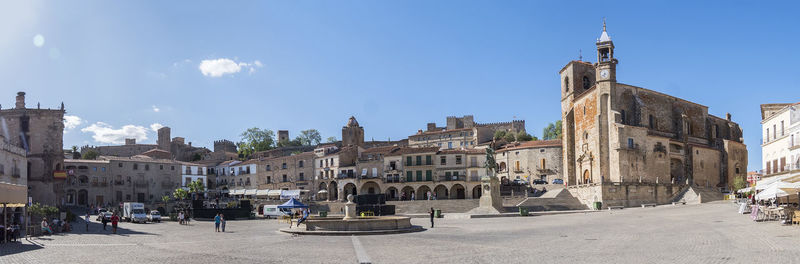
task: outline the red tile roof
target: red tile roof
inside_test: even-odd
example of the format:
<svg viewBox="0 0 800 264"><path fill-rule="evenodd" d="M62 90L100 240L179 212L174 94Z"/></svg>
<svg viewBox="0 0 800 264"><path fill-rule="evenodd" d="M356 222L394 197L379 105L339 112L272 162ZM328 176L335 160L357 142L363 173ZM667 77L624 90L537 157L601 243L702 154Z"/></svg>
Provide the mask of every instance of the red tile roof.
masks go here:
<svg viewBox="0 0 800 264"><path fill-rule="evenodd" d="M561 147L561 140L539 140L535 141L519 142L505 145L505 146L496 152L502 152L511 150L531 148L544 147Z"/></svg>

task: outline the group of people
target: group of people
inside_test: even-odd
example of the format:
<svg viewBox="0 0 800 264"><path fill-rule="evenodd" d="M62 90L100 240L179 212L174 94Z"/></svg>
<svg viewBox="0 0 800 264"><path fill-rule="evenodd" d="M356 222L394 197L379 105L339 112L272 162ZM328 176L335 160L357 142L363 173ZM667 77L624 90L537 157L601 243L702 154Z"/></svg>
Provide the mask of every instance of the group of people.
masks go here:
<svg viewBox="0 0 800 264"><path fill-rule="evenodd" d="M183 225L186 224L188 225L189 223L189 216L188 212L184 211L179 211L178 216L179 224Z"/></svg>
<svg viewBox="0 0 800 264"><path fill-rule="evenodd" d="M69 222L65 219L63 220L56 218L52 218L52 223L48 223L47 219L43 217L41 224L41 228L43 233L47 232L47 233L52 235L53 234L59 232L69 232L71 229Z"/></svg>
<svg viewBox="0 0 800 264"><path fill-rule="evenodd" d="M293 227L292 226L292 221L295 217L299 217L299 219L296 226L299 227L301 223L305 222L308 218L310 214L310 209L306 208L299 211L297 211L293 214L291 214L291 218L289 222L289 228Z"/></svg>
<svg viewBox="0 0 800 264"><path fill-rule="evenodd" d="M20 228L19 224L15 222L11 225L7 226L7 227L0 224L0 234L2 234L2 236L0 236L0 243L5 242L4 238L10 241L15 242L16 242L20 234Z"/></svg>
<svg viewBox="0 0 800 264"><path fill-rule="evenodd" d="M224 214L220 213L219 213L214 217L215 227L215 232L225 232L226 221L224 217Z"/></svg>

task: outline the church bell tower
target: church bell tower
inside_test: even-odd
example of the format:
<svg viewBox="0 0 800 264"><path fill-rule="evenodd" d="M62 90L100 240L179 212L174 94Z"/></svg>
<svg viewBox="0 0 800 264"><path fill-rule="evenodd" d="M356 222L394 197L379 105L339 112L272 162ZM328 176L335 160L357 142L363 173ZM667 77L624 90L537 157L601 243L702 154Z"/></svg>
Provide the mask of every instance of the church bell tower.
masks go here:
<svg viewBox="0 0 800 264"><path fill-rule="evenodd" d="M596 42L597 50L597 62L595 65L596 71L596 82L605 82L607 81L616 82L616 65L618 61L614 56L614 44L606 30L606 24L604 19L603 24L603 30L600 37Z"/></svg>

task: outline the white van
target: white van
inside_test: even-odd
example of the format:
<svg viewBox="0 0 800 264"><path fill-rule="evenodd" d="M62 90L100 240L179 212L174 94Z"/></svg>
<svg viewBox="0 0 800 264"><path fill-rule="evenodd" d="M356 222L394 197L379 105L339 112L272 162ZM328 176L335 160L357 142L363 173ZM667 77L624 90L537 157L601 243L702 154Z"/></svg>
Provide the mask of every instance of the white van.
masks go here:
<svg viewBox="0 0 800 264"><path fill-rule="evenodd" d="M123 218L127 221L131 222L146 223L147 219L147 216L145 212L143 203L127 202L123 204Z"/></svg>
<svg viewBox="0 0 800 264"><path fill-rule="evenodd" d="M291 213L289 209L282 209L278 208L278 205L265 205L264 204L262 213L265 218L276 218L280 217L284 215L288 215Z"/></svg>

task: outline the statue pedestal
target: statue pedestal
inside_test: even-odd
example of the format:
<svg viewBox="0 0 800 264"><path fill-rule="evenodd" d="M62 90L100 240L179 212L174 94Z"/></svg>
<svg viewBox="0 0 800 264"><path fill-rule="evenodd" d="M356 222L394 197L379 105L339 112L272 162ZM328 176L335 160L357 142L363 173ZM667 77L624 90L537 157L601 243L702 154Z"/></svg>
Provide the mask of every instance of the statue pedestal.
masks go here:
<svg viewBox="0 0 800 264"><path fill-rule="evenodd" d="M500 197L500 185L499 181L497 177L491 176L485 176L481 178L481 182L482 193L480 198L478 207L469 211L468 213L473 214L499 214L503 211L502 200Z"/></svg>
<svg viewBox="0 0 800 264"><path fill-rule="evenodd" d="M357 217L356 212L356 203L353 202L354 198L355 197L351 194L347 196L348 203L345 203L345 215L344 220L356 218Z"/></svg>

